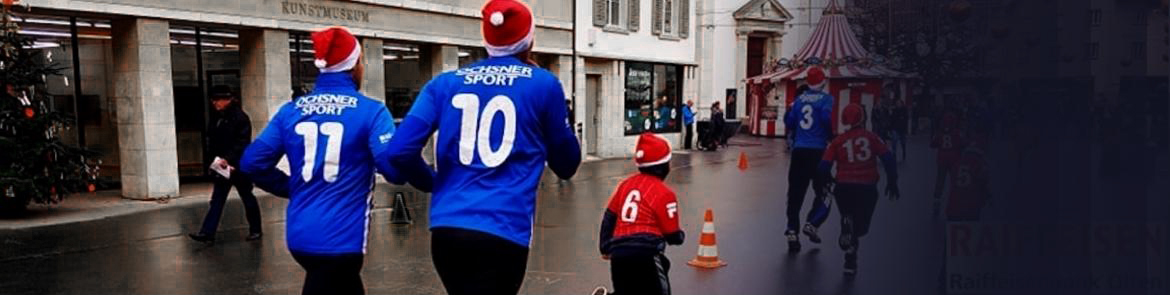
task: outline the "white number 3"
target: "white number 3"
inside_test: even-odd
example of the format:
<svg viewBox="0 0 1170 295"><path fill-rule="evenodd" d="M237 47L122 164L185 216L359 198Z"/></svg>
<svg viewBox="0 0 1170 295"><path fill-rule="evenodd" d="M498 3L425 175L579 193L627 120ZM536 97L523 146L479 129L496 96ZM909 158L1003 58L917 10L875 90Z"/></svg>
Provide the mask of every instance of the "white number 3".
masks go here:
<svg viewBox="0 0 1170 295"><path fill-rule="evenodd" d="M484 108L482 117L479 111L480 98L474 94L457 94L452 99L452 106L463 111L462 114L459 145L459 160L464 165L471 165L475 154L477 150L482 163L489 168L499 166L505 161L512 151L516 130L516 112L514 104L509 97L501 95L494 96ZM502 142L497 150L491 150L490 139L493 120L498 112L504 116L504 126Z"/></svg>

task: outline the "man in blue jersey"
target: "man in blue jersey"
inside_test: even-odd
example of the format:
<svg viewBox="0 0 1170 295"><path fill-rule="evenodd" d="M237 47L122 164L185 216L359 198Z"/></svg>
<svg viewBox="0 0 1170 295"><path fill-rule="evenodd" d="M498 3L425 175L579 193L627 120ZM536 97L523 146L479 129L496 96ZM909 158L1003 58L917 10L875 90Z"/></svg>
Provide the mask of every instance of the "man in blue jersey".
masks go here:
<svg viewBox="0 0 1170 295"><path fill-rule="evenodd" d="M430 207L431 247L433 262L448 294L516 294L524 278L535 212L536 191L546 163L559 178L568 179L575 173L580 161L580 147L567 121L562 85L550 72L536 67L530 60L534 26L531 11L527 6L514 0L491 0L482 9L482 29L489 58L455 71L441 74L424 87L391 143L390 160L411 181L428 182L433 176L434 190ZM421 151L430 136L437 131L437 174L422 160Z"/></svg>
<svg viewBox="0 0 1170 295"><path fill-rule="evenodd" d="M343 28L333 27L313 34L312 38L316 57L315 64L321 71L313 91L282 106L263 131L244 153L241 169L252 177L259 187L278 196L290 199L286 212L286 243L293 257L307 271L302 294L364 294L364 288L360 274L365 255L375 169L389 182L401 184L403 180L390 166L385 153L395 130L392 117L382 102L364 96L357 89L363 73L360 60L361 48L356 38ZM293 177L277 169L277 162L286 154ZM411 183L425 191L430 186Z"/></svg>
<svg viewBox="0 0 1170 295"><path fill-rule="evenodd" d="M809 88L797 97L784 119L786 127L795 130L790 136L794 136L788 175L787 208L787 224L785 234L790 252L798 252L801 248L798 235L801 209L803 205L809 182L813 182L813 189L816 196L813 202L813 208L808 212L807 219L802 231L815 243L820 243L821 239L817 233L818 228L827 220L832 199L827 198L827 180L817 174L817 168L832 134L831 123L834 97L825 92L826 80L825 74L821 68L815 66L807 70L807 83Z"/></svg>

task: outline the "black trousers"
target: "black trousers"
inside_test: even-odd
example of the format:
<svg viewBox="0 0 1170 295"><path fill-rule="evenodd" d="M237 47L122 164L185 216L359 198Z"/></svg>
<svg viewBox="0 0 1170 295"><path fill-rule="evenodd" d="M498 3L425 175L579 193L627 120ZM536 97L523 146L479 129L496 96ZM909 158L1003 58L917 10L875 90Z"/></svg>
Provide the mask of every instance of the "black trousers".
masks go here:
<svg viewBox="0 0 1170 295"><path fill-rule="evenodd" d="M295 260L306 272L302 295L332 294L343 295L361 295L365 293L364 286L361 276L361 271L364 261L364 254L325 255L313 254L290 251Z"/></svg>
<svg viewBox="0 0 1170 295"><path fill-rule="evenodd" d="M851 245L858 245L859 238L864 236L868 233L873 215L879 195L876 185L839 183L835 186L834 194L837 201L838 209L841 216L841 231L843 237L847 235L852 237Z"/></svg>
<svg viewBox="0 0 1170 295"><path fill-rule="evenodd" d="M693 123L691 124L685 124L684 149L688 150L692 149L692 140L694 136L694 125Z"/></svg>
<svg viewBox="0 0 1170 295"><path fill-rule="evenodd" d="M819 227L826 221L831 207L825 190L826 180L816 172L824 152L823 149L797 148L792 151L788 179L789 186L787 193L787 230L799 230L800 222L800 214L808 187L811 181L816 198L813 203L813 208L807 213L807 222Z"/></svg>
<svg viewBox="0 0 1170 295"><path fill-rule="evenodd" d="M529 249L526 247L487 233L472 230L444 227L436 227L431 230L432 234L431 250L433 262L448 295L476 294L495 295L517 295L524 280Z"/></svg>
<svg viewBox="0 0 1170 295"><path fill-rule="evenodd" d="M245 208L245 213L249 226L250 233L262 233L260 209L256 198L252 191L253 185L250 179L239 172L234 172L230 180L216 175L214 178L214 188L211 196L210 207L205 218L200 232L209 235L213 235L216 233L227 197L232 187L236 187L238 195L240 196Z"/></svg>
<svg viewBox="0 0 1170 295"><path fill-rule="evenodd" d="M613 283L614 291L611 295L635 294L640 295L670 295L671 291L668 273L671 265L666 256L657 251L641 249L629 249L615 248L610 256L611 270L611 276Z"/></svg>

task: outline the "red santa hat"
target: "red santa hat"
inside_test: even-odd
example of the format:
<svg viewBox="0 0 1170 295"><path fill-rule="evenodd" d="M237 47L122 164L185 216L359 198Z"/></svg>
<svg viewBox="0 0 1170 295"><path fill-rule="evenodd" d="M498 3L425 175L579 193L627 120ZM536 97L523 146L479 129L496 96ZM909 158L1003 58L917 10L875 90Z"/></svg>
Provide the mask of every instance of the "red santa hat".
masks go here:
<svg viewBox="0 0 1170 295"><path fill-rule="evenodd" d="M490 56L508 56L517 54L530 48L534 38L535 24L532 13L528 6L516 0L489 0L482 9L482 29L485 42L485 48Z"/></svg>
<svg viewBox="0 0 1170 295"><path fill-rule="evenodd" d="M826 79L826 76L822 68L818 66L814 66L808 69L807 74L806 82L810 88L819 90L823 89L824 83Z"/></svg>
<svg viewBox="0 0 1170 295"><path fill-rule="evenodd" d="M864 110L859 104L854 103L846 106L842 112L842 123L855 127L859 126L864 122L865 116Z"/></svg>
<svg viewBox="0 0 1170 295"><path fill-rule="evenodd" d="M671 159L671 147L669 141L663 137L659 135L647 132L640 135L636 144L635 158L635 162L638 167L646 167L653 166L669 162Z"/></svg>
<svg viewBox="0 0 1170 295"><path fill-rule="evenodd" d="M315 54L315 58L314 65L323 73L331 73L348 71L353 69L356 65L361 55L361 49L356 38L349 31L343 27L330 27L323 30L313 33L311 37Z"/></svg>

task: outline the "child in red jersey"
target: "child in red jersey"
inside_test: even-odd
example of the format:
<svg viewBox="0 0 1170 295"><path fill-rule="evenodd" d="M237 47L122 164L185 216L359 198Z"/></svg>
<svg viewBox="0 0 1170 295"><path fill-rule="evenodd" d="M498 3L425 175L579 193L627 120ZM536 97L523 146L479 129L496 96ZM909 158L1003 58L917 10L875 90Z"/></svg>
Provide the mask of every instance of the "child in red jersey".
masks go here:
<svg viewBox="0 0 1170 295"><path fill-rule="evenodd" d="M663 181L670 171L671 147L667 140L658 135L646 133L639 136L635 156L635 161L640 172L624 180L618 187L608 204L600 229L600 251L603 258L611 261L611 273L615 294L670 294L668 275L671 263L663 253L667 245L681 245L684 240L684 233L679 226L676 195ZM606 294L604 287L600 287L592 294Z"/></svg>
<svg viewBox="0 0 1170 295"><path fill-rule="evenodd" d="M952 174L955 165L965 144L963 135L961 132L959 116L953 111L946 111L943 117L939 128L932 138L931 147L937 149L937 160L936 158L937 170L934 194L933 214L937 217L940 213L941 199L948 176Z"/></svg>
<svg viewBox="0 0 1170 295"><path fill-rule="evenodd" d="M819 169L823 176L829 174L835 162L837 166L834 193L841 218L841 236L838 242L845 253L844 273L849 277L857 273L857 256L859 245L859 238L867 234L878 197L877 182L880 177L877 170L877 160L879 156L886 171L887 179L886 194L894 201L900 196L897 184L897 174L893 155L877 135L864 128L864 110L858 104L850 104L843 110L842 123L852 126L850 130L838 136L830 143L820 164Z"/></svg>
<svg viewBox="0 0 1170 295"><path fill-rule="evenodd" d="M988 181L988 174L985 166L983 144L978 141L970 141L958 159L955 165L945 212L947 221L978 221L985 206L990 196Z"/></svg>

